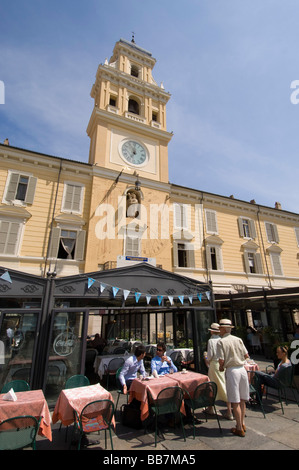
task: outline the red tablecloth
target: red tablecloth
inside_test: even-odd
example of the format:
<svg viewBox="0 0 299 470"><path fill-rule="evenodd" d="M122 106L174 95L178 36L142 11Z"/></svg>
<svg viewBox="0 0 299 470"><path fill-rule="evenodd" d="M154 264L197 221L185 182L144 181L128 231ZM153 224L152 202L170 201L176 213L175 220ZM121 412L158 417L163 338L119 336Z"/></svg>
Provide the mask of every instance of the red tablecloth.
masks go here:
<svg viewBox="0 0 299 470"><path fill-rule="evenodd" d="M15 416L26 415L30 415L36 417L38 420L41 416L40 428L38 433L52 441L51 417L47 403L42 390L31 390L33 391L15 392L18 401L9 401L2 399L6 394L0 394L0 422Z"/></svg>
<svg viewBox="0 0 299 470"><path fill-rule="evenodd" d="M129 393L130 393L130 402L135 398L141 402L141 420L145 420L149 415L148 392L149 390L154 400L156 399L160 391L165 388L175 386L179 386L189 392L191 396L197 385L209 380L208 376L193 372L188 371L184 374L179 372L162 376L148 380L136 379L132 382ZM181 410L184 414L184 405Z"/></svg>
<svg viewBox="0 0 299 470"><path fill-rule="evenodd" d="M60 420L64 425L68 426L74 422L74 409L80 415L81 412L85 405L93 401L107 399L113 401L112 394L99 384L62 390L56 403L52 418L53 424ZM115 420L113 416L113 425L115 425Z"/></svg>

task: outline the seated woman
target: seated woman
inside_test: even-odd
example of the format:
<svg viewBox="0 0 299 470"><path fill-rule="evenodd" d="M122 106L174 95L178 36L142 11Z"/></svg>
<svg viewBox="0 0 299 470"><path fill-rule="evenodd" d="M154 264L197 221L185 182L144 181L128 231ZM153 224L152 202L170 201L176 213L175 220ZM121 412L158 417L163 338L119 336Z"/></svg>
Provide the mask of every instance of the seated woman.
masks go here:
<svg viewBox="0 0 299 470"><path fill-rule="evenodd" d="M151 370L153 375L164 375L169 373L172 368L173 372L177 372L177 368L174 364L170 357L166 356L165 354L166 348L165 343L161 342L157 343L156 355L151 361Z"/></svg>
<svg viewBox="0 0 299 470"><path fill-rule="evenodd" d="M256 371L255 374L258 380L257 386L257 390L261 398L262 395L262 385L266 385L274 388L278 388L279 384L279 376L282 370L287 367L291 367L291 362L288 358L288 346L278 346L276 351L277 357L281 360L277 367L274 374L268 374L264 372L260 371Z"/></svg>

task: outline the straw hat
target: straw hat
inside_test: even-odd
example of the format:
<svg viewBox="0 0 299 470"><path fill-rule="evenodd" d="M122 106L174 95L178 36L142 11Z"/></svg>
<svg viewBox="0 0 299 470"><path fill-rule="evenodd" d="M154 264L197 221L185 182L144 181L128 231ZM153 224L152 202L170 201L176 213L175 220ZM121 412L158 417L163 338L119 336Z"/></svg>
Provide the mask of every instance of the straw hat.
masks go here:
<svg viewBox="0 0 299 470"><path fill-rule="evenodd" d="M234 328L234 326L232 324L231 320L227 319L224 319L220 320L219 326L221 327L230 328Z"/></svg>
<svg viewBox="0 0 299 470"><path fill-rule="evenodd" d="M212 332L216 332L218 333L220 332L219 328L219 324L217 323L212 323L210 328L208 330Z"/></svg>

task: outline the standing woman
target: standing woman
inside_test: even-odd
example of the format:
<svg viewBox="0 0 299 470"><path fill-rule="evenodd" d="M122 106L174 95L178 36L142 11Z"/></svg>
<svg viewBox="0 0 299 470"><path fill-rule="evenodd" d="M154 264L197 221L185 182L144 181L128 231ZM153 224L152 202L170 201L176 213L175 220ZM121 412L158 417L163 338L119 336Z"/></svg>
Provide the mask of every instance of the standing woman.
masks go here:
<svg viewBox="0 0 299 470"><path fill-rule="evenodd" d="M220 371L219 370L219 364L218 359L216 353L216 345L220 338L220 332L218 323L212 323L210 329L211 337L208 341L207 353L203 354L208 368L208 376L211 382L215 382L217 385L217 393L216 400L220 400L226 402L227 406L227 410L224 416L226 419L233 420L233 416L231 408L231 403L228 402L227 397L226 388L225 373ZM213 414L212 407L207 410L208 414Z"/></svg>

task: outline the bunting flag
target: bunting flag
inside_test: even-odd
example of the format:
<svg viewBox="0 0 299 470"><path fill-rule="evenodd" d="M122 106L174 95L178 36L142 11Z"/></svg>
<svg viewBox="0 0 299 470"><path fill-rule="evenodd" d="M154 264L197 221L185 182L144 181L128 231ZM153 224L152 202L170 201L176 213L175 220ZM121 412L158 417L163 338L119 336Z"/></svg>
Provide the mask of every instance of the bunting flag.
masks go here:
<svg viewBox="0 0 299 470"><path fill-rule="evenodd" d="M175 299L179 300L181 304L184 304L185 295L172 296L174 295L152 295L139 292L134 293L136 303L138 303L142 295L145 298L148 306L153 296L157 299L159 305L161 305L164 297L167 297L171 305L174 305ZM123 297L125 301L131 292L130 290L124 289L101 282L96 280L92 278L88 278L88 289L96 282L100 282L100 292L103 293L105 289L109 287L112 290L114 298L117 295L118 291L122 291ZM201 303L203 294L205 294L207 299L211 302L211 292L208 290L196 294L187 296L190 304L193 305L193 300L196 296ZM0 277L2 279L11 283L12 283L9 273L6 270Z"/></svg>
<svg viewBox="0 0 299 470"><path fill-rule="evenodd" d="M117 287L112 287L113 294L114 298L119 290L119 288Z"/></svg>
<svg viewBox="0 0 299 470"><path fill-rule="evenodd" d="M102 283L100 283L100 288L101 294L105 289L106 285Z"/></svg>
<svg viewBox="0 0 299 470"><path fill-rule="evenodd" d="M126 300L130 292L129 290L123 290L124 299Z"/></svg>
<svg viewBox="0 0 299 470"><path fill-rule="evenodd" d="M8 282L12 283L12 281L8 271L5 271L0 277L2 279Z"/></svg>
<svg viewBox="0 0 299 470"><path fill-rule="evenodd" d="M95 280L91 278L88 278L88 289L94 284Z"/></svg>

